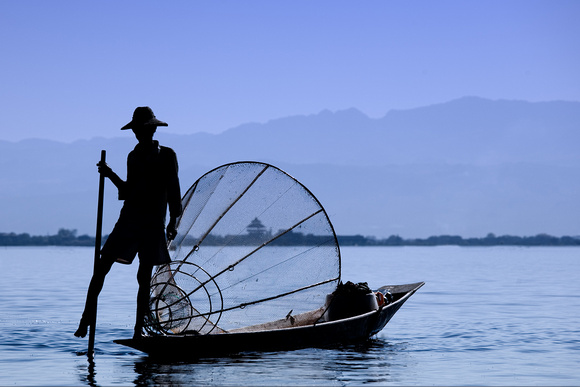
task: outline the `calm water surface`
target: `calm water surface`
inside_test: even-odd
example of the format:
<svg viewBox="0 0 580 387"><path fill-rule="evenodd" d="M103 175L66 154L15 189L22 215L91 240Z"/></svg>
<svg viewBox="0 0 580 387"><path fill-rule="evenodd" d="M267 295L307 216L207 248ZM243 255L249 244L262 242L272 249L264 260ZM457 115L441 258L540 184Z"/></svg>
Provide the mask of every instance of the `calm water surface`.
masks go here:
<svg viewBox="0 0 580 387"><path fill-rule="evenodd" d="M86 288L92 272L93 248L0 248L0 385L341 385L579 385L580 379L580 248L461 248L457 247L343 248L343 281L364 282L375 288L382 285L426 281L426 285L407 302L377 338L363 345L269 353L251 353L225 358L205 359L192 363L164 364L151 361L142 353L114 344L113 339L131 337L137 287L135 278L137 266L116 265L108 276L99 304L95 363L89 364L85 355L87 340L73 337L83 307Z"/></svg>

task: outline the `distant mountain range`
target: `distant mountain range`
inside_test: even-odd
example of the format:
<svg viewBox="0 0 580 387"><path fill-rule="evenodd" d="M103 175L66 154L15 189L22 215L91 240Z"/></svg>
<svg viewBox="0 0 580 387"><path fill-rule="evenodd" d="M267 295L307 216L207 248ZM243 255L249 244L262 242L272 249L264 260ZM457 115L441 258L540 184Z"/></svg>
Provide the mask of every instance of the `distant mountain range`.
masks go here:
<svg viewBox="0 0 580 387"><path fill-rule="evenodd" d="M262 124L244 124L217 135L198 133L187 135L166 135L161 127L156 136L162 144L172 147L178 154L183 192L203 173L225 163L244 160L264 161L278 166L305 184L326 208L338 234L345 235L358 234L383 238L392 235L414 238L448 234L480 238L488 233L516 235L580 235L580 102L552 102L494 101L473 97L467 97L444 103L410 110L390 111L382 118L371 119L356 109L282 118ZM122 177L125 173L125 158L136 142L128 132L123 138L97 138L67 143L36 139L13 142L0 141L0 232L27 232L33 234L53 234L60 228L78 229L79 234L94 234L98 175L95 166L102 149L106 149L108 162ZM104 232L108 232L116 219L121 203L116 200L116 192L109 183L106 192Z"/></svg>

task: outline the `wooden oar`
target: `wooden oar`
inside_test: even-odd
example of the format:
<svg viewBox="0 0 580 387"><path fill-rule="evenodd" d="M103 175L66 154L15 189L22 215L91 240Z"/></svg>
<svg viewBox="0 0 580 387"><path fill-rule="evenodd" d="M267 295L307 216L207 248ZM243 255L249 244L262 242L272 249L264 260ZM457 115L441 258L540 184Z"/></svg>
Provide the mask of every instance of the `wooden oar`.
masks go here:
<svg viewBox="0 0 580 387"><path fill-rule="evenodd" d="M96 229L95 246L94 259L93 276L97 269L98 262L100 258L101 241L102 231L103 206L104 198L104 187L105 179L104 175L100 173L99 176L99 186L98 199L97 218ZM92 358L94 351L94 346L96 327L97 305L95 301L95 308L93 316L93 321L90 322L88 349L87 355ZM100 163L105 165L106 155L106 151L102 149Z"/></svg>

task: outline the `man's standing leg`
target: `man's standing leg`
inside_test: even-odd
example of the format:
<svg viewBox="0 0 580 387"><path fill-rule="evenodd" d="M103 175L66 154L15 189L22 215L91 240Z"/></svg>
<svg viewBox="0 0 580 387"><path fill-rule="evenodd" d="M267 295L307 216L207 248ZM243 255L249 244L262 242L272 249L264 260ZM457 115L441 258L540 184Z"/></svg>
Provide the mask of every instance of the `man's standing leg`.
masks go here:
<svg viewBox="0 0 580 387"><path fill-rule="evenodd" d="M149 312L150 290L150 285L153 267L153 265L140 261L137 276L139 287L137 298L137 307L135 329L134 334L134 338L141 337L144 324L145 317Z"/></svg>
<svg viewBox="0 0 580 387"><path fill-rule="evenodd" d="M77 337L86 337L88 327L94 319L98 297L103 287L105 278L112 266L115 260L112 256L108 256L102 255L97 264L96 269L91 279L87 293L87 296L84 310L79 327L74 334Z"/></svg>

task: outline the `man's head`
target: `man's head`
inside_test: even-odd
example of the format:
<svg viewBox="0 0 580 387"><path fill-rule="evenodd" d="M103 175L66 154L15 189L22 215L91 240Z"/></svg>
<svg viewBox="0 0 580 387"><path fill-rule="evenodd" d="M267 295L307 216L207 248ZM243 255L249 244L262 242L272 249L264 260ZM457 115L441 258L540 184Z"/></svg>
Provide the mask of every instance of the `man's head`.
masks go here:
<svg viewBox="0 0 580 387"><path fill-rule="evenodd" d="M132 121L127 124L120 129L122 130L131 129L136 130L147 127L168 126L168 124L164 122L157 119L153 113L152 108L145 106L147 107L137 107L134 112Z"/></svg>
<svg viewBox="0 0 580 387"><path fill-rule="evenodd" d="M157 119L153 113L152 109L149 107L137 107L134 112L132 121L121 128L121 130L132 129L137 139L141 143L146 143L151 141L158 126L168 126L168 124Z"/></svg>

